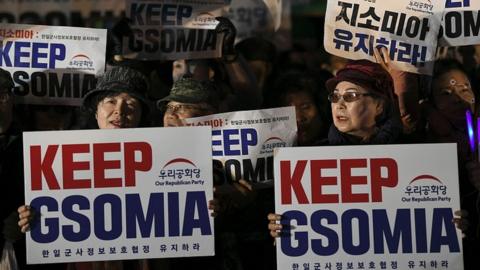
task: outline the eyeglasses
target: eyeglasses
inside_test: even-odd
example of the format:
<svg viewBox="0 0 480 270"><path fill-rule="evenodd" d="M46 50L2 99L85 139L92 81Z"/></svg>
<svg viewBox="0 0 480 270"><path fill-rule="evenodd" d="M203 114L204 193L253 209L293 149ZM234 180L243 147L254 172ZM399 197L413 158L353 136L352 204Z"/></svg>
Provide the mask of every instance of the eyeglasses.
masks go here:
<svg viewBox="0 0 480 270"><path fill-rule="evenodd" d="M165 113L174 114L172 113L182 114L186 114L194 112L204 111L208 111L210 109L202 107L192 104L178 104L174 105L172 104L167 104L165 109Z"/></svg>
<svg viewBox="0 0 480 270"><path fill-rule="evenodd" d="M12 93L10 92L0 92L0 103L7 103L11 98Z"/></svg>
<svg viewBox="0 0 480 270"><path fill-rule="evenodd" d="M353 102L360 99L361 96L374 96L373 94L367 93L350 92L346 92L342 95L337 93L331 93L328 95L328 99L331 103L335 103L339 102L339 101L342 97L344 101L348 103L351 102Z"/></svg>

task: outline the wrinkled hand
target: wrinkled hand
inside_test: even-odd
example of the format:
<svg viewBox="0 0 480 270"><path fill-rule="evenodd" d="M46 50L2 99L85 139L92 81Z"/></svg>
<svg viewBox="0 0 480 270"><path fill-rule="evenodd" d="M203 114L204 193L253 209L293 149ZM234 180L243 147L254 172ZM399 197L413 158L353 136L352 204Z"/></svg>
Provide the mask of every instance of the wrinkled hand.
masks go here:
<svg viewBox="0 0 480 270"><path fill-rule="evenodd" d="M235 50L234 45L236 34L236 29L232 22L227 18L225 17L216 17L216 20L220 22L216 26L215 30L217 34L223 33L224 35L222 51L222 55L224 56L229 55L235 55Z"/></svg>
<svg viewBox="0 0 480 270"><path fill-rule="evenodd" d="M34 217L35 213L33 209L29 206L28 205L24 205L19 207L17 211L18 213L19 220L17 224L21 228L21 232L24 233L30 230L30 224Z"/></svg>
<svg viewBox="0 0 480 270"><path fill-rule="evenodd" d="M3 221L4 224L2 233L3 233L4 240L5 239L12 243L22 238L23 236L19 226L17 224L19 220L19 218L18 213L14 211L6 218Z"/></svg>
<svg viewBox="0 0 480 270"><path fill-rule="evenodd" d="M281 219L281 215L273 213L269 213L267 217L269 221L268 228L270 232L270 235L275 238L280 236L280 232L282 228L282 225L278 223Z"/></svg>

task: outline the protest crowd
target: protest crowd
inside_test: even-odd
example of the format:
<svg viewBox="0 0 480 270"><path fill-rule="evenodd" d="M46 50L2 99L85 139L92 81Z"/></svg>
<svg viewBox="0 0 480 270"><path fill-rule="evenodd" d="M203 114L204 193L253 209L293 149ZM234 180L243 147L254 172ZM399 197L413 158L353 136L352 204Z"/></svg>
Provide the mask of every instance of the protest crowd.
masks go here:
<svg viewBox="0 0 480 270"><path fill-rule="evenodd" d="M79 97L80 103L29 101L21 93L22 68L17 65L15 73L11 71L4 55L8 45L0 42L2 53L0 65L0 163L2 230L2 269L61 269L76 270L131 269L135 270L172 269L216 269L235 270L268 269L395 269L379 267L349 268L336 265L306 268L301 265L297 268L277 265L275 240L282 236L286 225L281 225L282 215L276 211L274 185L261 186L248 177L232 176L220 162L213 162L213 199L208 201L208 209L214 220L215 256L69 262L46 264L27 264L25 238L42 217L41 211L31 206L25 198L25 176L23 138L22 132L41 131L134 129L141 133L153 127L180 127L190 125L187 119L232 112L265 110L293 106L296 127L289 131L294 133L292 147L324 149L334 146L361 146L442 143L455 143L457 150L456 163L451 166L458 171L460 205L451 221L462 236L464 269L480 269L480 169L478 145L472 147L471 140L480 137L475 127L480 109L478 98L480 94L480 45L436 47L431 72L408 72L396 66L389 46L375 46L368 57L352 59L328 53L322 45L305 45L293 39L288 49L265 35L238 38L238 30L233 19L223 15L215 18L215 26L204 33L200 30L187 35L207 35L205 43L185 47L211 46L218 41L217 56L206 57L177 54L167 59L152 58L147 49L158 46L165 52L169 46L164 34L146 33L142 44L128 39L142 27L128 25L133 21L144 23L154 19L130 18L116 18L106 33L105 71L101 71L93 83L84 81L81 85L90 89ZM273 158L265 158L265 179L273 175ZM47 87L39 75L31 75L30 87ZM131 46L130 51L141 50L142 58L128 57L124 46ZM61 57L61 48L52 48L52 57ZM278 129L276 135L281 138L288 129ZM44 63L42 59L32 59L31 65ZM173 32L173 38L182 39L180 32ZM208 44L208 35L214 35L213 44ZM47 72L55 72L55 65L50 65ZM452 269L439 267L409 269ZM253 139L247 133L241 140ZM79 80L90 80L87 74ZM252 127L244 122L242 129ZM3 30L8 24L1 24Z"/></svg>

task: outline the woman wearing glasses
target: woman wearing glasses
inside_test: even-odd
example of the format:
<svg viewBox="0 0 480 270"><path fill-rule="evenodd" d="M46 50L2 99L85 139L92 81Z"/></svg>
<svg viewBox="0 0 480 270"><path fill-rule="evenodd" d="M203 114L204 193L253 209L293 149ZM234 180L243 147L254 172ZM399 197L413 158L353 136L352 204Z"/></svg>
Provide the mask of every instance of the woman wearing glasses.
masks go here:
<svg viewBox="0 0 480 270"><path fill-rule="evenodd" d="M350 62L346 67L337 72L336 76L330 79L326 82L326 86L329 93L328 98L331 103L331 109L333 122L328 133L328 139L321 143L329 145L387 144L398 142L402 130L402 126L398 111L398 107L394 92L392 79L390 75L381 65L364 60ZM271 235L274 237L278 236L282 226L276 222L280 220L281 216L277 214L269 214L268 218L270 222L268 226Z"/></svg>
<svg viewBox="0 0 480 270"><path fill-rule="evenodd" d="M387 71L383 69L380 65L364 60L350 62L344 69L339 71L335 77L327 81L326 85L329 92L328 98L331 103L333 122L328 135L328 145L334 145L367 144L388 144L397 142L402 131L402 127L398 112L397 100L394 93L392 78Z"/></svg>

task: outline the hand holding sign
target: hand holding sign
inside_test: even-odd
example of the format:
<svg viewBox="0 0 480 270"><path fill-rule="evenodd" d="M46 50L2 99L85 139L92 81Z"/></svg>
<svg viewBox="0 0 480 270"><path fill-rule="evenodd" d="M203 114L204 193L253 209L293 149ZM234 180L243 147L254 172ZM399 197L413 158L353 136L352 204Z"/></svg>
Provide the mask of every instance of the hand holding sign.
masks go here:
<svg viewBox="0 0 480 270"><path fill-rule="evenodd" d="M217 34L225 33L224 34L222 50L222 56L228 56L235 55L235 50L234 45L236 34L236 29L232 22L227 18L225 17L216 17L216 19L220 23L216 26L215 30Z"/></svg>
<svg viewBox="0 0 480 270"><path fill-rule="evenodd" d="M32 221L34 217L34 212L32 208L31 210L31 207L27 205L23 205L18 208L19 218L18 226L20 227L22 232L24 233L30 230L30 221Z"/></svg>

